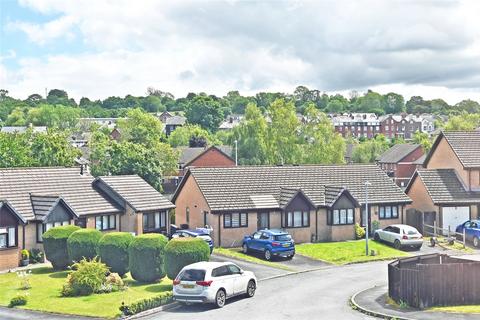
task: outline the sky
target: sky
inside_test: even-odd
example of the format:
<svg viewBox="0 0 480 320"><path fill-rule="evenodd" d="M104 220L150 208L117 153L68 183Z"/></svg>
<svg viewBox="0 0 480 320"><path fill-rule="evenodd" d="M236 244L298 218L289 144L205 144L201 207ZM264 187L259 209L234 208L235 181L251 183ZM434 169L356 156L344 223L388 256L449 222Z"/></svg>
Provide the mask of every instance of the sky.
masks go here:
<svg viewBox="0 0 480 320"><path fill-rule="evenodd" d="M393 1L256 1L64 0L0 0L0 88L9 90L11 96L24 98L33 93L45 94L46 89L64 89L77 100L84 96L101 100L110 96L145 95L148 86L173 93L178 98L190 92L204 92L221 96L232 90L248 95L261 91L291 92L300 85L330 93L364 92L369 89L382 93L397 92L405 96L420 95L427 99L441 98L452 104L468 98L480 102L480 1Z"/></svg>

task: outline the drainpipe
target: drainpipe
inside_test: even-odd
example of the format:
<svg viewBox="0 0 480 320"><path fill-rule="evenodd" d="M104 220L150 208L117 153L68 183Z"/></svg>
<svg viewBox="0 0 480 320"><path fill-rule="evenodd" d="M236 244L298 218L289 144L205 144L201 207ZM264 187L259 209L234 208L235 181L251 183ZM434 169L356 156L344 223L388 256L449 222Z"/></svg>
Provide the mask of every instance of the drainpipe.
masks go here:
<svg viewBox="0 0 480 320"><path fill-rule="evenodd" d="M22 249L25 249L26 248L25 243L25 224L23 224L22 227Z"/></svg>
<svg viewBox="0 0 480 320"><path fill-rule="evenodd" d="M315 240L318 241L318 208L316 208L315 213Z"/></svg>
<svg viewBox="0 0 480 320"><path fill-rule="evenodd" d="M218 217L218 246L221 247L221 215L219 212Z"/></svg>

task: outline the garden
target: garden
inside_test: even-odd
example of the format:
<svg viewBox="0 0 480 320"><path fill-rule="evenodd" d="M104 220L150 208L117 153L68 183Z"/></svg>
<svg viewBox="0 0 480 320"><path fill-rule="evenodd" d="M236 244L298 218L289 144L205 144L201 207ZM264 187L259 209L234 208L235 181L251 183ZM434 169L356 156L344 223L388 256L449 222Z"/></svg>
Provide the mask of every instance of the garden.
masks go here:
<svg viewBox="0 0 480 320"><path fill-rule="evenodd" d="M172 300L172 281L184 266L199 261L208 261L210 256L209 246L203 240L193 238L173 239L169 241L165 236L158 234L147 234L134 237L131 233L115 232L104 234L94 229L84 229L74 226L61 226L50 229L43 236L46 259L51 262L52 267L43 267L0 275L0 305L49 312L111 318L133 314L168 303Z"/></svg>

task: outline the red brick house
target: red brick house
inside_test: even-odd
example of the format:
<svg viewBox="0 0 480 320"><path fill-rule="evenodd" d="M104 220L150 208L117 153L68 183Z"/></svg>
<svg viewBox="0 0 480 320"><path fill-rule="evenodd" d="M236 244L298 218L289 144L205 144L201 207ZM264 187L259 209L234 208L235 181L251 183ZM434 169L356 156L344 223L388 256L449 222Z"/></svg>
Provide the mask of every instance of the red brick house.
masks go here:
<svg viewBox="0 0 480 320"><path fill-rule="evenodd" d="M377 164L391 177L392 177L396 184L401 187L406 187L417 167L416 161L424 155L424 152L422 146L418 144L396 144L381 155L376 160Z"/></svg>
<svg viewBox="0 0 480 320"><path fill-rule="evenodd" d="M103 232L124 231L139 234L150 232L169 233L169 210L174 208L173 204L137 175L94 177L79 168L49 167L51 168L20 168L0 169L0 270L18 267L21 249L43 248L42 241L42 234L52 227L68 224L75 224L81 227L95 228Z"/></svg>
<svg viewBox="0 0 480 320"><path fill-rule="evenodd" d="M430 151L423 162L423 169L417 170L406 188L406 192L413 201L409 208L407 215L407 222L412 225L421 227L422 223L433 224L433 220L442 228L454 230L460 224L469 219L479 219L480 205L480 132L441 132L435 141Z"/></svg>

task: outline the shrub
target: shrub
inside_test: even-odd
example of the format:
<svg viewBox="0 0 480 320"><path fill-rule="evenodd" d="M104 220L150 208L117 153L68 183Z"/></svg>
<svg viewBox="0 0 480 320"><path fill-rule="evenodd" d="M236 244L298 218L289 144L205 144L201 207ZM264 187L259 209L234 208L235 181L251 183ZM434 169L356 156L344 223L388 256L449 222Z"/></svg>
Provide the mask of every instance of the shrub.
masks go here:
<svg viewBox="0 0 480 320"><path fill-rule="evenodd" d="M98 248L97 252L102 262L106 263L112 273L113 272L117 273L121 276L125 275L129 270L128 266L129 264L128 248L134 237L131 233L123 232L114 232L103 235L98 244Z"/></svg>
<svg viewBox="0 0 480 320"><path fill-rule="evenodd" d="M67 276L67 280L62 289L62 296L76 296L89 295L95 292L99 292L106 280L106 275L108 272L108 267L96 258L90 261L83 259L79 262L74 264L71 268L75 269Z"/></svg>
<svg viewBox="0 0 480 320"><path fill-rule="evenodd" d="M97 246L102 234L99 230L88 228L90 229L81 229L76 231L69 236L67 243L68 254L71 261L79 261L84 258L90 260L96 257L97 253Z"/></svg>
<svg viewBox="0 0 480 320"><path fill-rule="evenodd" d="M30 258L30 254L28 250L24 249L22 250L21 251L22 260L28 260Z"/></svg>
<svg viewBox="0 0 480 320"><path fill-rule="evenodd" d="M210 249L207 243L203 239L197 238L177 238L169 241L169 242L165 248L165 267L167 275L173 281L184 266L197 262L204 261L208 261L210 256Z"/></svg>
<svg viewBox="0 0 480 320"><path fill-rule="evenodd" d="M165 277L164 264L164 249L167 242L167 238L160 234L144 234L134 238L129 247L129 267L132 278L141 282L153 282L164 277Z"/></svg>
<svg viewBox="0 0 480 320"><path fill-rule="evenodd" d="M30 251L30 262L33 263L42 263L45 261L44 258L44 254L41 250L36 248L32 248Z"/></svg>
<svg viewBox="0 0 480 320"><path fill-rule="evenodd" d="M354 227L355 231L355 235L357 239L361 239L365 237L365 230L357 223L355 223Z"/></svg>
<svg viewBox="0 0 480 320"><path fill-rule="evenodd" d="M19 306L26 305L28 300L28 293L21 293L11 299L9 305L10 308L17 306Z"/></svg>
<svg viewBox="0 0 480 320"><path fill-rule="evenodd" d="M43 234L43 243L46 257L52 264L54 269L64 269L73 262L69 259L67 248L67 240L70 235L74 232L80 229L80 227L72 225L68 225L66 226L61 226L52 228Z"/></svg>
<svg viewBox="0 0 480 320"><path fill-rule="evenodd" d="M144 299L127 305L123 302L119 309L125 315L131 315L139 313L143 311L155 308L166 304L172 301L172 297L173 295L171 291L167 291L169 292L164 292L157 296L149 298Z"/></svg>

